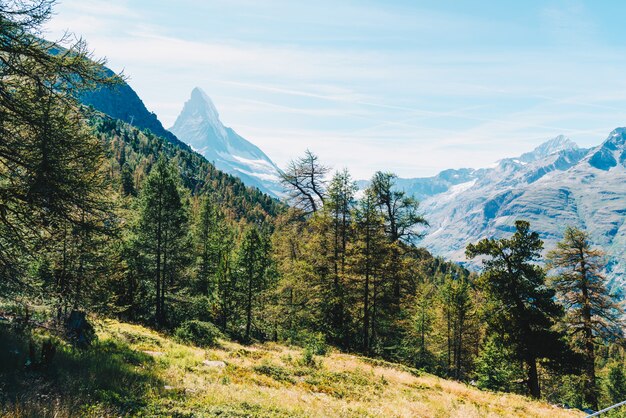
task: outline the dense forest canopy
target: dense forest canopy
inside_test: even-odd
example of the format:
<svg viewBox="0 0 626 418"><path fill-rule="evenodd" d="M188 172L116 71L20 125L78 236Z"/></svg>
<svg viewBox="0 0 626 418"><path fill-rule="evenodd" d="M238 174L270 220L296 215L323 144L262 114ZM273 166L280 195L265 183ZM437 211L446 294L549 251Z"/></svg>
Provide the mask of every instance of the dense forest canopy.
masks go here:
<svg viewBox="0 0 626 418"><path fill-rule="evenodd" d="M310 150L287 166L281 176L291 206L277 201L223 173L187 147L92 110L78 101L79 91L123 83L123 79L103 70L104 61L94 61L83 41L52 43L38 38L41 25L50 15L53 1L5 1L0 10L0 294L7 311L26 317L25 334L37 326L28 322L29 311L38 310L49 328L64 330L80 311L145 324L165 332L191 339L198 335L223 335L246 343L271 340L303 345L330 344L342 350L393 361L487 389L522 393L578 407L597 407L619 401L625 396L622 307L606 289L600 249L591 248L586 232L570 228L556 248L549 253L549 269L539 266L544 244L528 222L518 221L512 237L467 244L467 257L483 257L483 270L476 274L419 248L420 230L429 221L421 216L418 202L395 186L395 174L379 171L361 195L347 170L333 172Z"/></svg>

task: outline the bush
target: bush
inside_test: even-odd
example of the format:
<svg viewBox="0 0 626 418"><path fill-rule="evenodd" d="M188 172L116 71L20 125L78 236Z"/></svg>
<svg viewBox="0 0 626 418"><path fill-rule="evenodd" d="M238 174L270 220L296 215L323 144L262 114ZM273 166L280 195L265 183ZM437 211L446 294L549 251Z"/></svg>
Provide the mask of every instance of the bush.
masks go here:
<svg viewBox="0 0 626 418"><path fill-rule="evenodd" d="M303 349L302 357L299 362L299 364L300 364L307 367L317 367L318 365L315 358L315 353L314 349L310 347L307 347Z"/></svg>
<svg viewBox="0 0 626 418"><path fill-rule="evenodd" d="M295 383L295 381L287 369L279 365L269 362L265 361L258 365L253 368L256 372L270 377L279 382L284 382Z"/></svg>
<svg viewBox="0 0 626 418"><path fill-rule="evenodd" d="M199 347L211 347L217 345L218 338L223 338L223 335L215 325L209 322L205 322L196 320L190 320L185 322L184 322L176 329L174 334L177 340L181 342L195 345Z"/></svg>

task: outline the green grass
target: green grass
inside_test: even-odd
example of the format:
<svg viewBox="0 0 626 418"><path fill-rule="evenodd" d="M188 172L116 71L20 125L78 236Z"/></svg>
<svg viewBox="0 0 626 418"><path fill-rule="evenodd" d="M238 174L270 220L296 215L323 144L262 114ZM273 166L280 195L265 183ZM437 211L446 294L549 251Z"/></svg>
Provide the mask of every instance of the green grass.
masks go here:
<svg viewBox="0 0 626 418"><path fill-rule="evenodd" d="M42 332L17 333L5 325L0 327L0 380L3 384L0 398L3 406L22 411L19 415L37 417L54 416L54 411L74 411L77 415L86 414L132 414L146 406L149 396L158 396L158 390L162 385L152 357L133 349L123 341L107 339L98 341L89 350L78 350L57 340L57 351L48 367L27 367L31 342L38 358L41 344L48 336Z"/></svg>
<svg viewBox="0 0 626 418"><path fill-rule="evenodd" d="M39 344L48 336L40 331L31 336L11 332L6 326L0 328L0 412L9 417L141 416L146 417L412 417L487 417L510 416L524 417L543 416L553 418L583 416L573 411L566 411L516 395L483 392L461 383L447 381L397 364L334 352L319 356L310 350L271 343L245 346L221 339L216 347L204 348L187 345L143 327L106 320L97 325L99 340L93 347L81 352L61 343L49 369L31 370L24 366L28 353L29 337ZM225 367L208 366L204 360L217 360L225 363Z"/></svg>

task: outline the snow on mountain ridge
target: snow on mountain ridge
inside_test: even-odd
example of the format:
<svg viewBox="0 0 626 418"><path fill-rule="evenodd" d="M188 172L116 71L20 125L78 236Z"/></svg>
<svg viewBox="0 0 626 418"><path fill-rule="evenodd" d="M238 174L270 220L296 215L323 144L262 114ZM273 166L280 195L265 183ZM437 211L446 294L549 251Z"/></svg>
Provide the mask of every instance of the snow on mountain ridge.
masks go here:
<svg viewBox="0 0 626 418"><path fill-rule="evenodd" d="M169 130L180 139L202 154L219 169L240 178L249 186L257 187L263 191L275 197L280 197L283 192L278 180L279 169L263 151L236 133L233 129L224 126L219 117L219 113L210 97L197 87L192 90L190 98L185 103L181 112L173 125Z"/></svg>
<svg viewBox="0 0 626 418"><path fill-rule="evenodd" d="M470 171L477 180L469 187L448 186L447 191L428 195L422 201L423 214L430 224L422 244L434 254L474 266L475 261L466 259L463 252L467 244L486 238L499 238L509 235L514 229L514 222L518 219L528 220L544 241L546 249L550 249L562 238L565 227L569 225L588 230L593 244L601 247L607 254L608 263L606 273L616 288L626 283L626 224L625 220L626 190L626 129L621 128L612 132L602 144L590 149L581 149L565 137L558 137L539 146L525 157L526 163L522 163L522 157L501 160L496 167Z"/></svg>
<svg viewBox="0 0 626 418"><path fill-rule="evenodd" d="M580 148L575 142L563 135L560 135L543 143L538 146L532 151L521 155L518 159L524 162L530 162L550 155L560 151L571 150Z"/></svg>

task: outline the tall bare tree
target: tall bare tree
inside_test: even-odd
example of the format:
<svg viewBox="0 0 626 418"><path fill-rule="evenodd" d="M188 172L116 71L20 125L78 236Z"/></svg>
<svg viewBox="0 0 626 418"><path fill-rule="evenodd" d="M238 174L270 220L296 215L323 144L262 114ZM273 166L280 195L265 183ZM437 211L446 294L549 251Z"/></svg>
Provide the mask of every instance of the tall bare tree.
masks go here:
<svg viewBox="0 0 626 418"><path fill-rule="evenodd" d="M315 213L322 207L326 199L327 176L330 171L330 168L320 163L318 156L309 150L306 150L303 156L291 161L285 171L281 173L281 181L288 194L289 198L294 206L298 207L308 213Z"/></svg>

